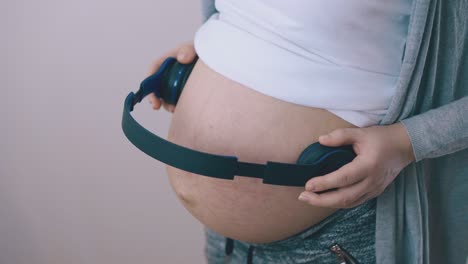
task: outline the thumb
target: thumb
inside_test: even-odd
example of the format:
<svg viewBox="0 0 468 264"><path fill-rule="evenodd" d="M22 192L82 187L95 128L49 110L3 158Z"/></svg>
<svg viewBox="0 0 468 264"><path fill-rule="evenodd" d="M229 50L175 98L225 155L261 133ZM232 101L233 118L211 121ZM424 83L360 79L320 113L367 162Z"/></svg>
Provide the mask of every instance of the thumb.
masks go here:
<svg viewBox="0 0 468 264"><path fill-rule="evenodd" d="M193 61L196 55L193 45L186 45L182 47L181 47L177 53L177 61L183 64L187 64Z"/></svg>
<svg viewBox="0 0 468 264"><path fill-rule="evenodd" d="M339 146L353 144L358 141L363 132L362 129L358 128L342 128L334 130L333 131L327 134L320 136L319 139L320 144L327 146Z"/></svg>

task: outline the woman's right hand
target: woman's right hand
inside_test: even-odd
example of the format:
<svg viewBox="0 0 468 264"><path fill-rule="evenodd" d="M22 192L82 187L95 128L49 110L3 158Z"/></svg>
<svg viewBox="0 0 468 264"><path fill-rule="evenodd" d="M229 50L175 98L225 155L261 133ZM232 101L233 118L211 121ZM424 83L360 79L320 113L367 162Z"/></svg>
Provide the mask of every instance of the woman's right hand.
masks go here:
<svg viewBox="0 0 468 264"><path fill-rule="evenodd" d="M195 59L196 53L192 42L188 42L182 44L176 48L170 51L158 59L154 62L152 64L148 72L148 76L156 72L160 67L165 60L169 57L175 57L179 63L186 64L191 62ZM171 104L165 103L163 99L157 97L154 93L148 94L149 101L152 105L154 110L158 110L162 105L166 110L170 112L174 112L175 106Z"/></svg>

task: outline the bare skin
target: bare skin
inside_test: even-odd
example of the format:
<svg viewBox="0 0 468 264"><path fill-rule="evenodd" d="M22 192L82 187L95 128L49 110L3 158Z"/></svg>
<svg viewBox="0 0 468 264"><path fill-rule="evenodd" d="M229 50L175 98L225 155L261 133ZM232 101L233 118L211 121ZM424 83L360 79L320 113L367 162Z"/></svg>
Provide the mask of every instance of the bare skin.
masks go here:
<svg viewBox="0 0 468 264"><path fill-rule="evenodd" d="M363 130L323 109L303 106L283 101L260 93L225 77L212 70L200 58L193 70L176 107L164 103L153 95L149 99L155 109L160 109L161 105L173 115L168 140L187 147L210 153L225 155L236 155L240 161L264 163L268 160L291 163L295 163L302 150L311 144L318 141L318 137L330 133L329 141L321 140L322 144L341 145L345 142L359 142L354 145L356 153L364 154L353 165L333 174L325 175L309 182L306 187L292 187L263 184L261 180L236 176L233 181L216 179L183 171L170 166L166 166L171 185L185 208L199 221L222 235L251 243L266 243L284 239L317 223L340 208L355 206L371 198L388 185L389 177L384 180L370 174L363 175L363 171L370 172L370 165L375 172L390 171L392 176L411 161L409 141L401 124L379 129ZM395 135L395 139L388 144L380 144L380 150L391 153L391 157L400 156L385 164L396 168L391 169L375 166L375 158L370 162L373 151L373 143L389 135ZM177 57L181 63L187 63L193 60L195 53L191 44L184 44L165 55L153 64L149 73L156 71L167 56ZM338 191L324 195L312 192L335 187L339 187ZM345 173L347 178L347 185L340 181ZM185 57L181 58L177 56L179 51L184 51ZM368 188L379 186L377 190L371 193ZM379 159L388 158L383 155L376 155ZM300 200L297 197L304 192Z"/></svg>

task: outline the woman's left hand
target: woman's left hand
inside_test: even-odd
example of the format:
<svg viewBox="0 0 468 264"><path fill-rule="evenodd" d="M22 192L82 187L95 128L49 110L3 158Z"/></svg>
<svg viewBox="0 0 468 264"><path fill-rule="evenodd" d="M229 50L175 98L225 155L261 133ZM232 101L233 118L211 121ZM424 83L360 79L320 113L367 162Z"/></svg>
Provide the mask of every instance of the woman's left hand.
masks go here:
<svg viewBox="0 0 468 264"><path fill-rule="evenodd" d="M337 170L328 174L310 179L305 186L306 191L302 192L298 199L314 206L338 208L350 208L358 205L381 194L389 184L393 181L403 168L415 160L411 143L405 128L403 124L398 122L394 124L385 126L374 126L363 128L347 128L337 129L331 132L325 137L319 137L320 144L328 146L338 146L352 144L354 150L357 155L352 162L346 164ZM335 188L336 190L320 193L316 193Z"/></svg>

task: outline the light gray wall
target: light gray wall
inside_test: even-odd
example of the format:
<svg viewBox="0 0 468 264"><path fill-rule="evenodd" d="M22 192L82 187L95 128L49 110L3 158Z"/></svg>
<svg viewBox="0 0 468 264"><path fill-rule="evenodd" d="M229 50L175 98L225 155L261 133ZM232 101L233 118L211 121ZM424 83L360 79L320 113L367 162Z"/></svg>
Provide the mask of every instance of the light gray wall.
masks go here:
<svg viewBox="0 0 468 264"><path fill-rule="evenodd" d="M192 39L202 20L198 1L173 0L169 1L155 0L9 0L0 2L0 134L0 264L53 264L204 263L202 225L185 210L172 192L163 164L147 156L128 142L122 133L120 125L123 102L128 92L136 90L139 82L144 78L150 62L178 44ZM155 133L166 136L171 115L165 111L152 111L146 101L137 110L136 117Z"/></svg>

